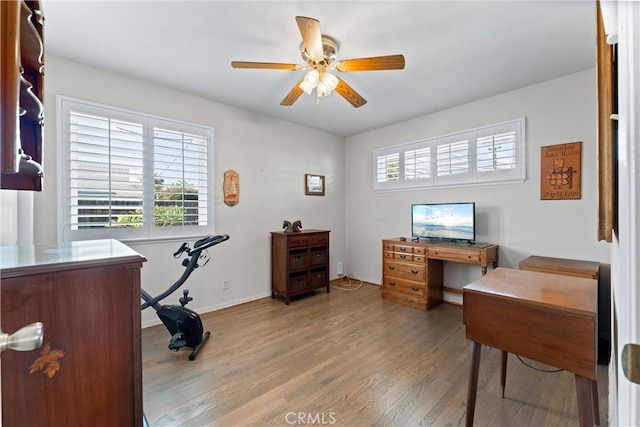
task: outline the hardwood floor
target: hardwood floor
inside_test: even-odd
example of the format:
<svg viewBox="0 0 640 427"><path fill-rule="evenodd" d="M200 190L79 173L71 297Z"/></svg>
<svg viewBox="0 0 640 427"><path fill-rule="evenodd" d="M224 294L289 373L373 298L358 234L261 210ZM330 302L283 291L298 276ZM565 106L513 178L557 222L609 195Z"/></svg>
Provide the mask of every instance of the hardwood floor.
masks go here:
<svg viewBox="0 0 640 427"><path fill-rule="evenodd" d="M211 330L211 338L195 361L188 361L188 350L173 352L167 349L169 334L162 325L143 329L144 410L150 426L272 426L305 425L366 426L464 426L469 353L460 307L444 304L426 312L381 299L379 287L366 284L354 291L332 289L330 294L316 291L315 295L296 299L287 307L280 299L267 298L202 315L205 330ZM494 349L483 349L475 417L476 426L578 426L574 377L567 372L541 373L525 366L510 354L505 398L501 398L499 365L500 353ZM599 366L601 426L608 426L607 367ZM531 362L536 367L550 368Z"/></svg>

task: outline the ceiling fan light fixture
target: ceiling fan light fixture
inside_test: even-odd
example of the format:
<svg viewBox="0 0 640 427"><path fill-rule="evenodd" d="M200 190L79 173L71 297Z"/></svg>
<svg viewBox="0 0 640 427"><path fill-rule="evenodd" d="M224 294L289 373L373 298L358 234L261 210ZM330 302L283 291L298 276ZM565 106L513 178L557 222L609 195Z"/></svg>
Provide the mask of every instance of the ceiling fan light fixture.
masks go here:
<svg viewBox="0 0 640 427"><path fill-rule="evenodd" d="M313 69L307 73L302 81L299 86L305 93L310 94L313 90L318 84L319 78L319 73L317 69Z"/></svg>
<svg viewBox="0 0 640 427"><path fill-rule="evenodd" d="M338 82L338 78L331 74L324 71L321 76L316 89L318 97L323 97L329 95L337 86Z"/></svg>

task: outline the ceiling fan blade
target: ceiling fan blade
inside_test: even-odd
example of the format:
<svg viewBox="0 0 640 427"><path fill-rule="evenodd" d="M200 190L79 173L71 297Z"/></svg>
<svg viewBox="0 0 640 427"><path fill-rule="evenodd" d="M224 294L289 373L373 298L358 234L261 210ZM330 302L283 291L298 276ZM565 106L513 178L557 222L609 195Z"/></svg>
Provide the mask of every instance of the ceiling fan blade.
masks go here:
<svg viewBox="0 0 640 427"><path fill-rule="evenodd" d="M303 68L299 65L295 64L281 63L259 62L232 61L230 65L234 68L255 69L275 69L294 70L298 70Z"/></svg>
<svg viewBox="0 0 640 427"><path fill-rule="evenodd" d="M302 81L301 79L285 97L281 102L280 105L283 106L290 106L300 97L303 92L303 91L299 86Z"/></svg>
<svg viewBox="0 0 640 427"><path fill-rule="evenodd" d="M349 59L336 62L335 67L338 71L344 72L363 71L388 70L399 69L404 69L405 65L405 60L403 54L398 54L396 55Z"/></svg>
<svg viewBox="0 0 640 427"><path fill-rule="evenodd" d="M306 51L313 59L322 60L324 55L323 52L322 38L319 21L313 18L300 16L296 16L296 21L302 36L304 46Z"/></svg>
<svg viewBox="0 0 640 427"><path fill-rule="evenodd" d="M368 102L351 87L345 82L342 79L338 78L338 83L335 90L338 93L348 101L353 107L358 108L362 106Z"/></svg>

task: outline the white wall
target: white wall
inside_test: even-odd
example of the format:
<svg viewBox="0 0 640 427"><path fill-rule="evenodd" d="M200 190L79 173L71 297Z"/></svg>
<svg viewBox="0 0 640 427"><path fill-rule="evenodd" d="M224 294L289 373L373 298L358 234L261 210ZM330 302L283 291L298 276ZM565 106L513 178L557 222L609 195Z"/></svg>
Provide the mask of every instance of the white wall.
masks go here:
<svg viewBox="0 0 640 427"><path fill-rule="evenodd" d="M0 245L15 245L18 241L18 220L17 216L18 196L17 198L18 192L13 190L0 190Z"/></svg>
<svg viewBox="0 0 640 427"><path fill-rule="evenodd" d="M579 259L609 263L610 257L608 244L597 242L597 232L596 85L595 69L579 73L521 89L347 138L346 149L346 271L368 281L381 284L381 238L410 235L410 207L412 203L437 202L476 201L477 241L499 244L499 266L516 268L521 260L532 254L547 256ZM521 184L374 193L372 189L372 149L413 141L514 119L526 116L527 180ZM582 199L561 201L540 200L540 147L582 140ZM445 266L445 286L459 288L480 275L479 267L449 263ZM447 295L448 300L458 300L454 295Z"/></svg>
<svg viewBox="0 0 640 427"><path fill-rule="evenodd" d="M215 233L225 233L231 236L230 240L209 250L212 258L208 265L195 271L186 285L194 299L190 307L197 311L206 311L270 295L270 231L280 231L284 220L301 220L304 228L330 229L331 277L335 277L337 261L344 261L344 138L224 105L195 96L49 56L47 60L46 115L44 164L46 176L44 191L35 195L35 243L51 243L57 240L57 141L56 95L64 95L214 127L215 203ZM129 244L148 259L142 270L142 287L154 296L167 288L183 271L179 261L171 256L181 242ZM233 208L223 204L222 187L223 172L232 168L240 174L240 203ZM326 197L304 196L304 173L326 175ZM143 324L149 324L157 319L150 309L143 312ZM168 298L165 302L176 303L181 291ZM230 290L222 291L222 281L229 279Z"/></svg>

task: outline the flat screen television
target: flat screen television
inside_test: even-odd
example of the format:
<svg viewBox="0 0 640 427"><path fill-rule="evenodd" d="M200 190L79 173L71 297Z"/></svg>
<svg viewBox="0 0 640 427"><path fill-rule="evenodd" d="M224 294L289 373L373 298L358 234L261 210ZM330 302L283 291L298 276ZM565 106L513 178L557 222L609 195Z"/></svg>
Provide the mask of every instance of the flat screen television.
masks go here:
<svg viewBox="0 0 640 427"><path fill-rule="evenodd" d="M412 237L415 239L448 240L472 242L475 241L475 202L457 202L455 203L435 203L413 204L411 210L411 221Z"/></svg>

